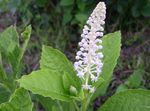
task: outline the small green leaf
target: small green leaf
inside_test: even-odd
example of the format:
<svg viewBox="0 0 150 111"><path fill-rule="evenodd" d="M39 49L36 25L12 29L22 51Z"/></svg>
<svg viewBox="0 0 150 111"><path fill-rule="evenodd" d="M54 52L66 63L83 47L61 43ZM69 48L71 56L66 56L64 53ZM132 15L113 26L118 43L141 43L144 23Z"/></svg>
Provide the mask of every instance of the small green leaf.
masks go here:
<svg viewBox="0 0 150 111"><path fill-rule="evenodd" d="M46 97L51 97L52 99L56 99L64 101L68 101L72 100L71 95L64 89L62 77L59 71L53 70L45 69L43 70L35 71L28 75L23 76L22 78L17 81L19 82L21 87L23 87L28 90L32 91L34 94L38 94L43 96Z"/></svg>
<svg viewBox="0 0 150 111"><path fill-rule="evenodd" d="M150 111L150 91L148 90L126 90L128 91L121 92L117 94L114 95L107 100L98 111Z"/></svg>
<svg viewBox="0 0 150 111"><path fill-rule="evenodd" d="M103 61L104 66L103 67L102 72L100 76L102 78L105 80L103 84L98 88L93 96L93 100L94 99L100 95L103 95L106 91L108 85L112 76L113 71L117 63L117 60L120 54L121 42L121 35L120 31L119 31L105 35L102 39L103 43L102 42L103 48L103 50L102 51L104 56Z"/></svg>
<svg viewBox="0 0 150 111"><path fill-rule="evenodd" d="M70 22L72 18L73 17L71 13L65 13L63 16L63 23L66 24Z"/></svg>
<svg viewBox="0 0 150 111"><path fill-rule="evenodd" d="M33 105L31 100L30 97L29 93L25 90L21 88L20 88L16 90L12 96L11 96L9 101L5 103L2 103L0 106L0 111L32 111L32 109Z"/></svg>
<svg viewBox="0 0 150 111"><path fill-rule="evenodd" d="M27 47L27 45L29 41L31 34L31 29L32 31L31 25L30 25L26 27L25 31L21 34L24 41L21 52L19 59L19 62L21 60L24 54Z"/></svg>
<svg viewBox="0 0 150 111"><path fill-rule="evenodd" d="M137 5L136 5L134 6L133 6L131 10L133 17L139 17L141 14Z"/></svg>
<svg viewBox="0 0 150 111"><path fill-rule="evenodd" d="M119 85L116 91L116 93L122 92L128 90L128 87L126 85L122 84L120 85Z"/></svg>
<svg viewBox="0 0 150 111"><path fill-rule="evenodd" d="M12 26L8 28L3 32L1 33L0 38L0 51L4 53L7 52L13 52L16 46L19 47L19 37L17 32L15 28L15 27Z"/></svg>
<svg viewBox="0 0 150 111"><path fill-rule="evenodd" d="M88 16L87 14L83 13L77 13L75 16L76 20L82 23L83 23L87 20Z"/></svg>
<svg viewBox="0 0 150 111"><path fill-rule="evenodd" d="M132 88L138 88L140 85L142 80L142 76L144 71L142 69L138 69L136 70L135 70L133 74L129 77L125 84L129 87Z"/></svg>
<svg viewBox="0 0 150 111"><path fill-rule="evenodd" d="M84 11L86 6L86 5L85 1L81 0L77 0L77 5L80 11Z"/></svg>

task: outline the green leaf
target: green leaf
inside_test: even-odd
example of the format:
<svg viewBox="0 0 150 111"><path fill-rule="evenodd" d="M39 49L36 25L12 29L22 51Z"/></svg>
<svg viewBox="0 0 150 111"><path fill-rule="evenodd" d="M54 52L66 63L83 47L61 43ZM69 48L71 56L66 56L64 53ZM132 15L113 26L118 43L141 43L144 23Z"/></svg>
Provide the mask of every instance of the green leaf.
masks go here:
<svg viewBox="0 0 150 111"><path fill-rule="evenodd" d="M24 54L27 47L27 45L29 41L31 34L31 29L32 31L31 25L30 25L26 27L25 31L21 34L24 41L23 45L20 56L19 61L21 60Z"/></svg>
<svg viewBox="0 0 150 111"><path fill-rule="evenodd" d="M80 13L80 12L75 15L76 20L82 23L83 23L87 20L88 16L88 15L84 13Z"/></svg>
<svg viewBox="0 0 150 111"><path fill-rule="evenodd" d="M97 88L101 86L104 82L105 80L101 77L99 77L98 81L92 84L93 87Z"/></svg>
<svg viewBox="0 0 150 111"><path fill-rule="evenodd" d="M74 4L74 0L61 0L60 3L61 6L66 6L73 5Z"/></svg>
<svg viewBox="0 0 150 111"><path fill-rule="evenodd" d="M120 54L121 42L121 35L120 31L119 31L105 35L102 39L103 43L102 42L103 48L103 50L102 51L104 56L103 61L104 66L103 67L101 75L101 79L102 78L105 80L103 84L98 88L93 96L93 98L94 100L97 96L102 95L105 93L108 85L112 76L113 71L117 63L117 60Z"/></svg>
<svg viewBox="0 0 150 111"><path fill-rule="evenodd" d="M81 0L77 0L77 5L79 9L79 10L83 12L85 10L86 6L86 2Z"/></svg>
<svg viewBox="0 0 150 111"><path fill-rule="evenodd" d="M135 18L140 16L141 14L137 5L134 5L131 10L133 18L134 16Z"/></svg>
<svg viewBox="0 0 150 111"><path fill-rule="evenodd" d="M41 95L37 95L35 96L39 99L38 100L41 104L45 110L46 111L52 111L52 108L55 104L56 106L56 101L51 99L52 98L47 97L39 96Z"/></svg>
<svg viewBox="0 0 150 111"><path fill-rule="evenodd" d="M0 55L0 82L5 80L6 78L7 80L7 76L4 70L2 61L1 52Z"/></svg>
<svg viewBox="0 0 150 111"><path fill-rule="evenodd" d="M150 4L147 4L142 10L141 12L143 16L148 17L150 17Z"/></svg>
<svg viewBox="0 0 150 111"><path fill-rule="evenodd" d="M12 26L8 28L3 32L1 33L0 38L0 51L4 53L7 51L8 52L13 52L16 46L20 47L19 46L19 37L17 32L15 28L15 27Z"/></svg>
<svg viewBox="0 0 150 111"><path fill-rule="evenodd" d="M128 91L121 92L112 96L113 97L110 97L98 111L150 111L150 91L148 90L126 90Z"/></svg>
<svg viewBox="0 0 150 111"><path fill-rule="evenodd" d="M65 71L65 74L67 74L67 76L71 82L73 84L70 84L77 88L78 91L80 91L81 87L81 80L76 76L76 72L74 70L73 66L69 60L67 59L65 55L58 50L56 49L51 48L53 47L43 46L42 51L42 53L40 63L40 68L43 69L47 68L48 69L56 70L60 71L61 76L64 76L62 75ZM64 80L64 82L67 81L69 80ZM65 86L64 86L65 88L67 87ZM69 88L65 89L68 90L68 89Z"/></svg>
<svg viewBox="0 0 150 111"><path fill-rule="evenodd" d="M11 93L10 92L8 88L6 88L8 87L3 84L0 84L0 104L9 100L9 97Z"/></svg>
<svg viewBox="0 0 150 111"><path fill-rule="evenodd" d="M73 17L71 13L65 13L63 16L63 23L66 24L70 22L72 18Z"/></svg>
<svg viewBox="0 0 150 111"><path fill-rule="evenodd" d="M120 85L119 85L116 91L116 93L122 92L128 90L128 87L126 85L122 84Z"/></svg>
<svg viewBox="0 0 150 111"><path fill-rule="evenodd" d="M3 32L1 33L0 38L0 51L3 58L6 59L8 63L10 63L11 66L14 74L15 77L15 75L18 71L18 67L17 65L19 62L19 58L18 60L20 52L19 43L19 37L15 27L12 26L8 28Z"/></svg>
<svg viewBox="0 0 150 111"><path fill-rule="evenodd" d="M139 69L135 70L133 74L129 77L125 84L129 87L132 88L136 88L140 87L141 82L142 80L142 76L144 71L142 69Z"/></svg>
<svg viewBox="0 0 150 111"><path fill-rule="evenodd" d="M29 93L25 90L21 88L20 88L16 90L12 96L11 96L9 101L5 103L2 103L0 106L0 111L32 111L32 107L33 105L31 100L30 97Z"/></svg>
<svg viewBox="0 0 150 111"><path fill-rule="evenodd" d="M39 7L45 7L47 2L49 1L47 0L36 0L35 4L36 3Z"/></svg>
<svg viewBox="0 0 150 111"><path fill-rule="evenodd" d="M62 77L59 71L55 70L43 69L44 70L35 71L30 74L31 75L26 75L24 76L20 79L17 81L19 82L21 87L23 87L28 90L32 91L34 94L38 94L43 96L46 97L51 97L52 99L56 99L64 101L68 101L72 100L71 95L64 89Z"/></svg>
<svg viewBox="0 0 150 111"><path fill-rule="evenodd" d="M72 102L67 102L55 100L53 100L47 97L37 96L37 97L39 101L42 105L42 107L43 107L45 111L61 111L63 109L65 111L76 111Z"/></svg>

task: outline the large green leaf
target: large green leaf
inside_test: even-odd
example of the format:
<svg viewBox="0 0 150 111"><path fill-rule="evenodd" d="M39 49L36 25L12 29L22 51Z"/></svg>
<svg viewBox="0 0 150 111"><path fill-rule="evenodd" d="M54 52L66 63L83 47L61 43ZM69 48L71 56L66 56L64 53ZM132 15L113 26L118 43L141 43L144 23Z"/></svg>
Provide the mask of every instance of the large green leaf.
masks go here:
<svg viewBox="0 0 150 111"><path fill-rule="evenodd" d="M64 76L61 74L65 72L67 75L68 78L70 78L65 80L64 78L64 82L68 82L71 83L69 82L70 80L72 84L69 84L75 86L79 92L81 87L81 82L79 78L77 77L73 67L71 63L66 57L65 55L58 50L48 46L43 46L42 51L42 53L40 63L40 68L43 69L48 68L46 69L51 69L60 71L61 76ZM65 88L68 86L64 86ZM67 87L66 91L68 89ZM64 85L66 85L65 83Z"/></svg>
<svg viewBox="0 0 150 111"><path fill-rule="evenodd" d="M40 68L43 69L47 68L56 70L63 71L61 72L65 71L69 73L73 74L75 73L72 66L71 62L69 61L68 60L65 55L58 50L48 46L43 45L42 50L41 58L40 63Z"/></svg>
<svg viewBox="0 0 150 111"><path fill-rule="evenodd" d="M16 90L12 96L11 96L9 101L5 103L2 103L0 106L0 111L32 111L32 105L33 107L32 102L33 101L31 101L29 93L25 90L21 88L20 88Z"/></svg>
<svg viewBox="0 0 150 111"><path fill-rule="evenodd" d="M26 75L22 77L22 78L18 80L20 84L20 86L25 88L26 89L31 91L35 94L37 94L41 95L45 97L51 97L52 99L56 99L64 101L68 101L72 100L72 96L73 97L68 91L67 89L66 91L63 85L63 81L62 77L63 73L61 75L60 72L56 70L43 69L41 70L32 72L30 75Z"/></svg>
<svg viewBox="0 0 150 111"><path fill-rule="evenodd" d="M98 88L93 96L93 98L94 100L97 96L102 95L104 94L106 90L111 77L112 77L112 74L115 67L117 63L117 60L120 54L121 42L121 36L120 31L116 31L118 32L108 34L103 37L102 39L103 43L102 42L103 48L103 50L102 51L104 56L103 63L104 65L102 70L102 74L100 75L102 79L103 78L105 80L103 84Z"/></svg>
<svg viewBox="0 0 150 111"><path fill-rule="evenodd" d="M126 90L128 91L121 92L117 94L116 94L107 100L104 104L98 111L150 111L150 91L148 90Z"/></svg>

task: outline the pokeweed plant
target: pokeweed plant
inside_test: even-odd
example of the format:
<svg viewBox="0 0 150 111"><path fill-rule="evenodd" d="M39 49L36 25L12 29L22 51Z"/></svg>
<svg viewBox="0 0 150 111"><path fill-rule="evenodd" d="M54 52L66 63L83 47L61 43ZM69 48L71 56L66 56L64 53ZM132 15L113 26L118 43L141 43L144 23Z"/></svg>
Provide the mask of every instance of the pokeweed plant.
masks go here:
<svg viewBox="0 0 150 111"><path fill-rule="evenodd" d="M23 50L19 48L18 42L15 42L19 40L15 38L14 34L7 33L6 38L10 36L9 41L13 38L12 42L0 42L1 50L1 54L3 54L3 48L5 49L4 52L6 51L11 58L14 64L12 65L13 73L13 84L15 84L11 90L4 81L1 86L3 86L2 88L9 92L13 92L8 101L0 105L0 111L32 111L32 104L28 90L35 94L39 94L39 101L47 111L92 111L91 104L94 99L100 95L105 93L110 80L112 75L113 70L117 62L117 59L119 56L121 44L121 35L119 31L103 36L103 27L106 14L106 7L104 2L100 2L96 7L87 22L83 29L83 33L81 35L82 39L79 43L80 48L76 55L76 61L73 66L72 64L63 53L51 47L43 45L40 63L40 69L31 73L32 74L22 76L19 80L20 74L19 68L21 59L28 41L26 41ZM150 110L150 90L135 89L133 90L127 90L123 92L116 94L106 101L105 103L98 111L146 111ZM2 81L7 80L7 76L2 69L0 73ZM24 37L28 40L30 31L23 33ZM1 96L1 94L8 94L1 92L0 95L2 99L5 95ZM22 51L14 51L17 49L22 50ZM21 84L18 86L17 82ZM27 29L31 29L28 26ZM15 81L16 79L18 79L16 83ZM4 32L0 35L2 36ZM17 88L20 86L22 88Z"/></svg>

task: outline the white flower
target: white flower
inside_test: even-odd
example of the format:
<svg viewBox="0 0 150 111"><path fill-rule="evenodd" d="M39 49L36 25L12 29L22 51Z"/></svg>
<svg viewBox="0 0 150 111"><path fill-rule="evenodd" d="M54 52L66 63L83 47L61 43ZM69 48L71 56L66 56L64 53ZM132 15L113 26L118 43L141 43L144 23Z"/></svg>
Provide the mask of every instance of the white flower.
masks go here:
<svg viewBox="0 0 150 111"><path fill-rule="evenodd" d="M101 46L102 40L99 38L103 36L103 32L104 30L103 26L105 23L106 11L106 7L104 2L99 2L95 9L94 10L89 18L88 17L87 23L84 27L83 29L83 33L81 35L82 39L80 43L79 41L80 50L76 53L76 61L74 64L75 69L77 72L77 76L82 79L84 80L82 87L85 90L89 90L90 92L94 92L95 90L95 88L90 85L89 84L89 83L97 81L102 70L103 64L101 59L102 59L104 55L103 54L101 51L103 48L102 44Z"/></svg>

